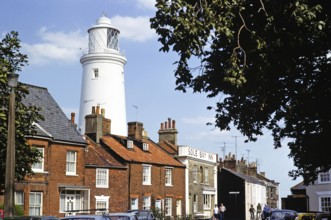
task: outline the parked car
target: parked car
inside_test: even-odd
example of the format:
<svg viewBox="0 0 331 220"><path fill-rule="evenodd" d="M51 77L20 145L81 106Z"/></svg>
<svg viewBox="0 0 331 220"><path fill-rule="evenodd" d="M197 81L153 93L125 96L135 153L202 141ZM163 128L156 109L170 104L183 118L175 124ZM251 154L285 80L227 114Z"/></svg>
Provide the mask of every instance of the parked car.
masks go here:
<svg viewBox="0 0 331 220"><path fill-rule="evenodd" d="M295 210L283 209L277 210L279 209L275 209L271 211L269 217L265 218L268 220L295 220L298 215L298 214Z"/></svg>
<svg viewBox="0 0 331 220"><path fill-rule="evenodd" d="M120 213L109 213L102 215L79 215L67 216L60 219L62 220L138 220L137 216L133 213L130 213L122 212Z"/></svg>
<svg viewBox="0 0 331 220"><path fill-rule="evenodd" d="M317 212L319 211L314 212L312 211L310 212L304 212L298 213L298 215L296 219L297 220L316 220L316 216L321 213L323 212Z"/></svg>
<svg viewBox="0 0 331 220"><path fill-rule="evenodd" d="M72 216L67 216L60 219L62 220L110 220L110 216L109 218L108 215L70 215Z"/></svg>
<svg viewBox="0 0 331 220"><path fill-rule="evenodd" d="M13 216L11 217L6 217L3 219L8 220L58 220L60 219L54 216Z"/></svg>
<svg viewBox="0 0 331 220"><path fill-rule="evenodd" d="M314 220L331 220L331 212L327 213L317 213L316 215L316 219Z"/></svg>
<svg viewBox="0 0 331 220"><path fill-rule="evenodd" d="M156 219L152 211L150 210L128 210L127 213L134 213L137 217L140 220L154 220Z"/></svg>

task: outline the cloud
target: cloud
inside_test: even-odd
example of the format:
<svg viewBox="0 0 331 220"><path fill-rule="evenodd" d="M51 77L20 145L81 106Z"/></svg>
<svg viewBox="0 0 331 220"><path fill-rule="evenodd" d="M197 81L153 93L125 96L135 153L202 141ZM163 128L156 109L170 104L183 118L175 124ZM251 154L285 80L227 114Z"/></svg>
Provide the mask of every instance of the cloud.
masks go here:
<svg viewBox="0 0 331 220"><path fill-rule="evenodd" d="M138 7L147 9L151 10L155 10L155 5L156 1L154 0L138 0L137 3L138 3Z"/></svg>
<svg viewBox="0 0 331 220"><path fill-rule="evenodd" d="M28 56L29 60L29 64L38 65L46 65L52 62L64 64L76 63L79 58L82 54L81 48L85 48L87 44L87 35L85 34L83 35L80 30L74 31L68 33L60 32L53 32L44 27L39 30L38 35L41 39L39 43L34 44L22 43L22 49Z"/></svg>
<svg viewBox="0 0 331 220"><path fill-rule="evenodd" d="M84 34L79 30L69 32L53 31L43 26L38 32L37 36L40 38L38 43L30 44L25 42L21 43L23 52L28 55L29 63L31 65L47 65L51 63L60 64L66 64L77 63L77 61L83 53L82 49L86 50L88 43L88 36L84 31ZM144 42L156 37L155 32L150 28L149 17L145 16L131 17L114 16L111 20L115 27L118 27L121 32L120 37L129 41L138 42Z"/></svg>
<svg viewBox="0 0 331 220"><path fill-rule="evenodd" d="M149 17L145 16L132 17L122 16L116 16L111 18L111 20L112 24L120 30L120 37L130 41L137 42L145 42L156 37L155 31L150 28L150 26Z"/></svg>

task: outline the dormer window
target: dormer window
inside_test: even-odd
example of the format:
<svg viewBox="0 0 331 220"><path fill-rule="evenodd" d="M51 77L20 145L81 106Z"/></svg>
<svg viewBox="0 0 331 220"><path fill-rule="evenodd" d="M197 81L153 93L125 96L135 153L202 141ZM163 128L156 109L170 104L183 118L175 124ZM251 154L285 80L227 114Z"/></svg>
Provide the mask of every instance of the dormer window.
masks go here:
<svg viewBox="0 0 331 220"><path fill-rule="evenodd" d="M147 143L143 143L143 149L144 151L148 151L149 149L149 144Z"/></svg>
<svg viewBox="0 0 331 220"><path fill-rule="evenodd" d="M127 147L128 149L132 149L133 147L133 141L132 140L128 140L127 143Z"/></svg>

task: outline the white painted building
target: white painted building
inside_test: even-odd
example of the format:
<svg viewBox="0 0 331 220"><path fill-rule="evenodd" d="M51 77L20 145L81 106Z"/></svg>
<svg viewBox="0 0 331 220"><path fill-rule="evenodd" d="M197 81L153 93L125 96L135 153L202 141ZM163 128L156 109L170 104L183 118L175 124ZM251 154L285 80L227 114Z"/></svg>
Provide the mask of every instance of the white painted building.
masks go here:
<svg viewBox="0 0 331 220"><path fill-rule="evenodd" d="M177 159L183 163L186 167L185 176L185 189L186 197L185 195L186 205L186 215L192 215L198 218L211 218L213 211L214 205L217 204L217 169L218 165L217 160L217 154L210 153L186 146L182 146L178 145L178 154Z"/></svg>
<svg viewBox="0 0 331 220"><path fill-rule="evenodd" d="M127 61L124 55L120 52L119 43L119 37L120 31L112 26L110 19L105 16L101 16L97 21L95 25L88 30L89 36L88 51L82 56L80 60L83 69L82 74L81 94L80 103L78 129L82 135L85 133L85 116L91 114L93 106L99 106L106 118L111 119L111 133L119 135L127 136L126 106L125 95L124 64L125 65Z"/></svg>

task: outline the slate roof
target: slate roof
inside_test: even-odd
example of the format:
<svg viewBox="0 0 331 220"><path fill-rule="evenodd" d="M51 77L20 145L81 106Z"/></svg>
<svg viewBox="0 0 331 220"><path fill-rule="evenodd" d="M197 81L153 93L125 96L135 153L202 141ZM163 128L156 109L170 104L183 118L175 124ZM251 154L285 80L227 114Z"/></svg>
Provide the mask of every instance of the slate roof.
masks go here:
<svg viewBox="0 0 331 220"><path fill-rule="evenodd" d="M27 84L22 85L29 90L29 94L21 101L26 105L33 105L41 108L40 114L43 115L45 120L37 122L36 123L37 136L40 136L50 138L56 141L74 142L77 144L86 144L85 140L84 140L82 135L78 132L76 128L66 116L64 112L50 94L46 88L36 86Z"/></svg>
<svg viewBox="0 0 331 220"><path fill-rule="evenodd" d="M155 164L180 167L185 167L184 165L170 155L154 142L149 139L144 139L142 143L142 141L133 140L133 149L127 148L127 141L132 139L122 136L112 135L102 136L102 142L112 150L117 155L124 160L128 162L144 163L151 164ZM148 143L149 147L148 146L148 151L143 151L142 146L143 142Z"/></svg>
<svg viewBox="0 0 331 220"><path fill-rule="evenodd" d="M243 174L243 173L233 171L233 170L225 168L222 168L223 171L223 169L231 173L248 182L255 183L253 184L265 185L264 182L255 177Z"/></svg>

